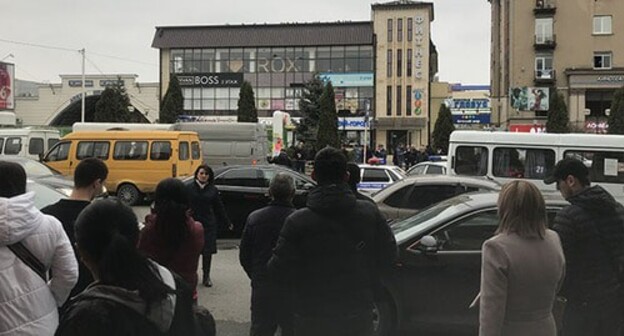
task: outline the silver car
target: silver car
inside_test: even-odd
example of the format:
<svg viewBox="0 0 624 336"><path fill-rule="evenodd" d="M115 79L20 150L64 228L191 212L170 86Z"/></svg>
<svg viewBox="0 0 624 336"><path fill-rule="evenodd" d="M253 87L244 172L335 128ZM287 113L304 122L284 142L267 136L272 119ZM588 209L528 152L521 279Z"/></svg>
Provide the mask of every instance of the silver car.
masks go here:
<svg viewBox="0 0 624 336"><path fill-rule="evenodd" d="M421 175L417 176L411 176L396 182L384 189L374 194L373 199L388 221L393 221L406 218L413 215L422 209L428 206L449 198L468 192L479 191L498 191L501 187L500 183L486 178L467 177L463 176L433 175Z"/></svg>
<svg viewBox="0 0 624 336"><path fill-rule="evenodd" d="M425 162L421 162L411 167L407 172L407 176L424 175L445 175L447 170L446 171L447 161L427 161Z"/></svg>

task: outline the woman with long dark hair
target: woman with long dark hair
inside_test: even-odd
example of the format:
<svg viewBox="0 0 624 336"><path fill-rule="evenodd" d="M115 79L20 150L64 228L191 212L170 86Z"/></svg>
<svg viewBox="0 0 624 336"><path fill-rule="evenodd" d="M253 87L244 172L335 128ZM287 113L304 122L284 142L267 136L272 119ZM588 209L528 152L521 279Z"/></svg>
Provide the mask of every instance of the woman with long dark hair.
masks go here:
<svg viewBox="0 0 624 336"><path fill-rule="evenodd" d="M216 238L219 225L226 225L231 226L218 192L214 184L214 172L208 165L202 164L196 170L194 174L194 179L187 184L187 188L189 195L193 219L200 221L204 229L204 248L202 252L202 267L203 273L202 282L205 287L212 287L212 282L210 278L210 272L212 255L217 253Z"/></svg>
<svg viewBox="0 0 624 336"><path fill-rule="evenodd" d="M112 200L103 200L94 203L85 208L75 222L75 235L79 255L91 272L95 280L85 291L71 300L63 314L56 335L113 335L122 336L163 335L194 335L195 331L191 288L182 279L157 263L145 257L136 248L139 237L137 219L131 208Z"/></svg>
<svg viewBox="0 0 624 336"><path fill-rule="evenodd" d="M138 247L140 251L144 252L147 256L181 276L192 287L194 299L197 299L197 272L199 257L203 249L204 241L204 232L201 223L195 221L190 215L190 207L188 195L184 183L177 179L169 178L160 182L156 187L153 213L146 216L146 226L141 232Z"/></svg>

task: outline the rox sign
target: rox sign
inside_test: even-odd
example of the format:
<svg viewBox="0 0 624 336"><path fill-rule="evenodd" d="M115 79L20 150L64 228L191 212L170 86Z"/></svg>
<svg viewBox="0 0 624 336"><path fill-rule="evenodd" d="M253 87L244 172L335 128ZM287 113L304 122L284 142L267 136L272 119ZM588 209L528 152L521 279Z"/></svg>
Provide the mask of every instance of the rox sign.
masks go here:
<svg viewBox="0 0 624 336"><path fill-rule="evenodd" d="M203 73L205 74L183 75L179 75L178 78L180 86L187 87L240 87L243 81L243 73Z"/></svg>

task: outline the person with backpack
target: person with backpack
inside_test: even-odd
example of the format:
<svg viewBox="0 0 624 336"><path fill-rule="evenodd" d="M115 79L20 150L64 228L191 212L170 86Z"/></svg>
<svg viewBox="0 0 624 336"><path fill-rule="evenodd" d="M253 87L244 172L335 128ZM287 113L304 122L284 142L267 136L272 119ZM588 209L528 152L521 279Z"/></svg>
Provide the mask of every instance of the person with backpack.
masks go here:
<svg viewBox="0 0 624 336"><path fill-rule="evenodd" d="M61 317L60 323L55 335L60 336L86 335L95 336L113 335L120 336L184 335L196 335L195 318L193 307L192 291L185 281L166 268L144 256L136 247L139 239L138 221L132 209L115 200L103 200L94 203L85 208L75 223L75 235L80 256L91 272L95 281L83 292L70 300Z"/></svg>
<svg viewBox="0 0 624 336"><path fill-rule="evenodd" d="M69 240L60 222L53 217L42 213L36 208L34 201L35 196L34 192L26 192L27 178L23 167L13 162L0 161L0 335L28 335L39 336L52 335L58 324L58 309L67 299L78 278L78 265ZM48 280L48 274L51 270L53 276Z"/></svg>

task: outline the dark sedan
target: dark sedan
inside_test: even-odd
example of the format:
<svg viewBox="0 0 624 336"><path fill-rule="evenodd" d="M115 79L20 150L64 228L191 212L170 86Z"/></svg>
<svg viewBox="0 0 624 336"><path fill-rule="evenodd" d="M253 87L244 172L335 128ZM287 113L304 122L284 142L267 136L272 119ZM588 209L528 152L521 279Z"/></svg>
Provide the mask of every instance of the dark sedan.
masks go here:
<svg viewBox="0 0 624 336"><path fill-rule="evenodd" d="M393 229L399 250L399 258L394 269L383 278L384 294L379 297L377 302L378 322L378 335L394 335L398 331L421 331L425 333L434 332L444 335L454 335L459 334L478 335L478 309L469 309L469 306L479 291L480 283L481 249L483 242L493 236L498 227L497 204L498 193L487 193L468 193L445 200L393 225ZM555 214L568 203L557 195L545 195L549 222L552 223Z"/></svg>
<svg viewBox="0 0 624 336"><path fill-rule="evenodd" d="M300 208L305 206L309 191L316 186L315 182L307 176L285 167L277 165L258 165L256 166L227 166L215 168L215 184L219 192L229 218L234 225L234 235L240 238L247 216L252 212L265 206L269 203L270 199L268 192L269 183L277 173L283 172L291 176L295 183L296 190L293 202L296 208ZM221 230L220 237L224 236L226 233Z"/></svg>

